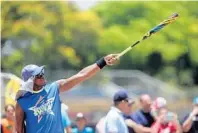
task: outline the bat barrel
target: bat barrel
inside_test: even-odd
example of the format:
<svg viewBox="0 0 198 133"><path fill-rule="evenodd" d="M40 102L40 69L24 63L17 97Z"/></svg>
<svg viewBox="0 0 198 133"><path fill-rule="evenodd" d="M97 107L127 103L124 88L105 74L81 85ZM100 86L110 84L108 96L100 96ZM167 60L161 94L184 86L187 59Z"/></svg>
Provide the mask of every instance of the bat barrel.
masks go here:
<svg viewBox="0 0 198 133"><path fill-rule="evenodd" d="M175 17L173 18L178 17L179 17L179 14L178 13L174 13L171 17L171 18Z"/></svg>
<svg viewBox="0 0 198 133"><path fill-rule="evenodd" d="M168 19L165 20L158 25L156 26L144 35L140 41L138 41L123 51L119 54L118 54L117 58L119 58L132 49L132 47L134 47L135 46L143 40L147 39L149 37L153 34L157 32L163 28L167 25L171 23L176 20L177 17L179 17L179 14L177 13L172 14L169 18L168 16Z"/></svg>

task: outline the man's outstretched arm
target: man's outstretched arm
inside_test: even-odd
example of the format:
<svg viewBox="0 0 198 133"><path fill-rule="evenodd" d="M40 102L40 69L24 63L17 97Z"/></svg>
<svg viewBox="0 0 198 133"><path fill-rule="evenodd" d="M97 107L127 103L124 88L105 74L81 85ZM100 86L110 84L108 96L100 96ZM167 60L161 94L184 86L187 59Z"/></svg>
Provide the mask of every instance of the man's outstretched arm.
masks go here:
<svg viewBox="0 0 198 133"><path fill-rule="evenodd" d="M117 60L117 54L111 54L109 55L108 55L103 58L102 58L95 63L87 67L86 67L83 69L78 73L67 79L58 80L57 83L59 84L60 88L60 92L66 91L70 89L76 85L79 84L84 81L90 78L96 74L98 72L106 65L111 65L115 64L115 63Z"/></svg>

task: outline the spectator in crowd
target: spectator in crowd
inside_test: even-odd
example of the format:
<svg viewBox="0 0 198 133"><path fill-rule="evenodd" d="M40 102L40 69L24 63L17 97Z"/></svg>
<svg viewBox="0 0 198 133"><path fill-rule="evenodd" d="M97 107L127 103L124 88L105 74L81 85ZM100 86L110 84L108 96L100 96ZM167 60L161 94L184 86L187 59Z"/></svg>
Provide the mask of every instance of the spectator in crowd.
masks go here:
<svg viewBox="0 0 198 133"><path fill-rule="evenodd" d="M151 110L151 106L152 102L151 98L148 94L144 94L140 96L139 101L140 101L141 109L137 111L133 114L133 119L136 123L141 125L145 127L151 127L151 125L152 125L154 121L154 117L152 115Z"/></svg>
<svg viewBox="0 0 198 133"><path fill-rule="evenodd" d="M15 123L14 125L15 121L15 115L14 111L15 113L15 107L11 104L9 104L5 106L5 116L6 114L5 119L4 117L1 121L3 133L15 133Z"/></svg>
<svg viewBox="0 0 198 133"><path fill-rule="evenodd" d="M151 111L152 115L156 120L157 116L157 113L160 108L164 108L165 107L166 109L167 103L167 102L165 98L161 97L157 97L153 102L151 108L152 108Z"/></svg>
<svg viewBox="0 0 198 133"><path fill-rule="evenodd" d="M126 124L127 124L129 133L140 133L138 132L145 133L149 133L151 132L151 128L145 127L142 126L142 125L135 123L134 119L133 121L132 109L132 105L136 102L132 100L130 100L128 106L127 110L124 115L124 117Z"/></svg>
<svg viewBox="0 0 198 133"><path fill-rule="evenodd" d="M112 107L111 108L106 117L105 122L105 133L128 133L128 129L125 123L123 115L124 114L127 112L129 102L130 98L129 99L127 92L125 90L121 90L117 92L116 92L113 98L114 106Z"/></svg>
<svg viewBox="0 0 198 133"><path fill-rule="evenodd" d="M84 113L78 113L76 117L76 125L78 126L72 129L72 133L94 133L94 131L91 127L87 127L87 125L86 127L87 121L84 115L82 114Z"/></svg>
<svg viewBox="0 0 198 133"><path fill-rule="evenodd" d="M68 115L68 106L66 104L62 103L61 104L61 109L62 121L65 131L65 133L71 133L71 123L70 119Z"/></svg>
<svg viewBox="0 0 198 133"><path fill-rule="evenodd" d="M173 113L168 111L167 108L164 107L159 109L157 115L158 113L158 117L157 117L155 122L152 126L151 129L152 127L152 133L181 133L182 131L181 132L181 127L178 119L176 114Z"/></svg>
<svg viewBox="0 0 198 133"><path fill-rule="evenodd" d="M183 121L182 124L183 131L186 133L198 133L198 97L195 97L193 101L193 109L191 113L190 113L185 116Z"/></svg>

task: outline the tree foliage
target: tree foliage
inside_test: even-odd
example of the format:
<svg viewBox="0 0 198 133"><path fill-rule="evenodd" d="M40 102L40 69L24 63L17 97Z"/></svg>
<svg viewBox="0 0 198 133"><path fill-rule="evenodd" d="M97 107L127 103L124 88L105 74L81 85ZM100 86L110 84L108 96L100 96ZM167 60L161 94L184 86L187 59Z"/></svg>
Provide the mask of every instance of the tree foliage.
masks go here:
<svg viewBox="0 0 198 133"><path fill-rule="evenodd" d="M58 69L79 69L87 65L92 63L101 56L110 53L115 53L120 52L138 39L149 30L160 22L165 19L173 13L177 11L180 15L177 21L166 27L161 31L147 40L143 42L121 58L120 64L115 66L116 69L139 69L149 73L157 75L166 71L166 67L176 68L171 70L176 70L177 76L181 75L182 70L190 70L191 73L195 71L198 65L198 48L197 44L198 40L198 11L197 13L198 2L177 2L144 2L132 1L100 2L91 9L86 11L81 11L71 2L58 2L52 1L48 2L32 1L25 2L13 1L2 1L2 13L1 20L2 26L1 33L2 53L2 68L6 71L11 71L18 75L23 65L32 63L35 64L46 64L51 70ZM194 73L192 77L197 77Z"/></svg>

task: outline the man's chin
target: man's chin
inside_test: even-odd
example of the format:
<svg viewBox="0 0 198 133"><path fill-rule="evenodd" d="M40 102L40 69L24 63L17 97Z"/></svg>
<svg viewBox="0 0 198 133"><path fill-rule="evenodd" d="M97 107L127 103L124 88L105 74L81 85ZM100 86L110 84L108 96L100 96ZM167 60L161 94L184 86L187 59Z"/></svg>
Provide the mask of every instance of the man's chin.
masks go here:
<svg viewBox="0 0 198 133"><path fill-rule="evenodd" d="M46 84L46 82L42 84L41 87L45 86Z"/></svg>

